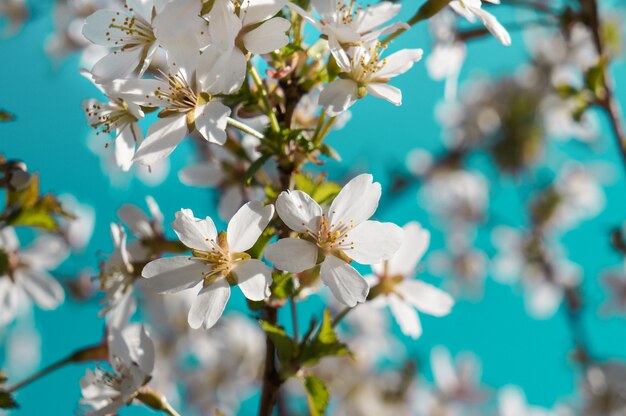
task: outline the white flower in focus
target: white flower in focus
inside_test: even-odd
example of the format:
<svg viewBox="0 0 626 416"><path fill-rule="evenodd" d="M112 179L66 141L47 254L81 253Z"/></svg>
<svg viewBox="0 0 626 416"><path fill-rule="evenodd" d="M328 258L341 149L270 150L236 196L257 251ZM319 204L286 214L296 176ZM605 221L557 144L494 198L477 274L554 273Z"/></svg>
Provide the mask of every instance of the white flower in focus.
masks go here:
<svg viewBox="0 0 626 416"><path fill-rule="evenodd" d="M51 235L44 235L39 237L29 246L24 249L20 249L18 237L12 227L4 227L0 232L0 325L5 325L12 322L23 303L33 302L42 309L51 311L63 303L65 296L62 286L54 277L49 274L49 270L55 269L68 255L68 249L61 238Z"/></svg>
<svg viewBox="0 0 626 416"><path fill-rule="evenodd" d="M477 17L483 24L503 45L508 46L511 44L511 39L509 34L493 15L483 9L481 0L454 0L449 3L449 5L452 9L459 14L464 17L470 22L475 22ZM494 4L499 4L501 0L484 0Z"/></svg>
<svg viewBox="0 0 626 416"><path fill-rule="evenodd" d="M290 27L290 23L287 19L275 16L286 4L286 0L243 0L241 4L228 0L215 0L207 17L210 22L209 31L211 38L211 44L203 51L214 63L208 76L212 81L207 87L216 92L229 94L234 92L240 88L245 78L247 63L246 53L259 54L267 54L288 44L289 38L286 33Z"/></svg>
<svg viewBox="0 0 626 416"><path fill-rule="evenodd" d="M400 22L381 28L387 22L396 16L401 11L401 6L388 1L382 1L373 6L362 7L352 0L347 3L343 0L313 0L312 5L321 17L318 21L310 13L293 3L289 3L289 7L294 10L313 25L330 40L340 43L355 43L375 39L386 33L390 33L402 27L409 27L404 23Z"/></svg>
<svg viewBox="0 0 626 416"><path fill-rule="evenodd" d="M449 313L455 301L446 293L435 287L420 280L413 279L418 263L428 247L430 239L430 233L422 228L417 222L411 222L404 226L404 238L402 244L398 250L390 259L372 266L375 275L368 278L372 290L377 296L372 300L375 304L388 306L404 334L415 339L421 337L422 329L417 310L435 316L444 316Z"/></svg>
<svg viewBox="0 0 626 416"><path fill-rule="evenodd" d="M322 209L309 195L301 191L285 191L280 194L276 203L277 212L284 223L291 229L301 234L302 238L284 238L267 247L265 254L267 260L274 263L275 267L281 270L297 273L313 268L318 262L318 257L322 256L320 275L322 282L328 286L337 300L346 305L352 306L365 301L370 288L358 271L348 264L353 260L362 264L374 264L391 257L398 249L402 242L402 229L394 224L368 220L376 210L381 193L380 183L374 183L372 175L362 174L352 179L337 195L326 213Z"/></svg>
<svg viewBox="0 0 626 416"><path fill-rule="evenodd" d="M138 393L140 389L150 381L155 359L155 351L153 343L142 325L133 325L120 330L116 329L110 330L108 337L109 364L112 371L108 371L102 368L98 368L94 371L88 370L80 382L82 394L81 405L93 409L86 412L87 416L100 416L116 414L120 408L131 403Z"/></svg>
<svg viewBox="0 0 626 416"><path fill-rule="evenodd" d="M385 58L381 56L384 48L376 39L359 45L350 47L347 52L338 45L331 42L331 51L338 65L342 72L339 77L324 88L319 98L319 102L329 115L336 116L348 109L357 99L364 98L368 93L376 97L384 99L398 106L402 104L402 92L397 88L387 84L391 79L408 71L414 63L420 60L423 54L422 49L406 49L396 52Z"/></svg>
<svg viewBox="0 0 626 416"><path fill-rule="evenodd" d="M133 284L136 279L132 263L132 259L126 245L127 237L126 233L120 225L112 223L110 227L111 231L111 235L114 243L114 251L111 255L98 276L100 281L100 289L107 293L102 301L105 306L99 313L100 317L106 316L107 327L120 328L127 324L130 318L136 310L136 301L133 295Z"/></svg>
<svg viewBox="0 0 626 416"><path fill-rule="evenodd" d="M94 99L83 100L82 107L87 116L88 124L96 130L96 135L102 133L115 135L113 140L115 147L115 163L124 171L128 171L132 164L135 153L136 146L142 142L143 138L143 133L138 121L144 118L144 113L140 106L133 103L127 102L115 96L111 93L111 85L107 84L102 85L96 84L109 98L109 102L104 102ZM85 72L84 75L93 81L93 75Z"/></svg>
<svg viewBox="0 0 626 416"><path fill-rule="evenodd" d="M115 49L96 63L91 70L96 80L103 82L126 77L135 72L140 77L146 71L154 54L159 46L152 25L152 21L158 10L156 2L149 0L127 0L123 10L98 10L86 19L83 28L83 35L95 44L109 47ZM169 24L178 24L173 21Z"/></svg>
<svg viewBox="0 0 626 416"><path fill-rule="evenodd" d="M201 219L194 218L192 210L184 209L178 212L172 225L181 242L191 249L193 256L184 256L157 259L147 264L142 271L143 277L147 278L145 285L159 293L171 293L189 289L202 283L202 287L192 304L188 317L188 324L195 329L202 327L209 329L215 324L222 314L230 295L230 286L238 285L245 297L254 301L260 301L269 296L269 286L272 282L271 269L260 260L251 258L245 251L253 246L275 213L273 205L264 206L260 201L252 201L243 206L231 219L226 232L218 233L211 218Z"/></svg>
<svg viewBox="0 0 626 416"><path fill-rule="evenodd" d="M198 51L190 50L178 63L171 61L170 66L173 72L156 79L130 79L118 80L113 84L117 94L126 101L149 107L160 107L159 119L149 127L146 138L139 146L133 160L145 165L151 165L167 157L178 145L187 134L196 131L207 141L221 145L225 143L227 119L231 112L230 108L212 97L213 92L205 87L211 82L207 75L213 66L205 54L200 55Z"/></svg>

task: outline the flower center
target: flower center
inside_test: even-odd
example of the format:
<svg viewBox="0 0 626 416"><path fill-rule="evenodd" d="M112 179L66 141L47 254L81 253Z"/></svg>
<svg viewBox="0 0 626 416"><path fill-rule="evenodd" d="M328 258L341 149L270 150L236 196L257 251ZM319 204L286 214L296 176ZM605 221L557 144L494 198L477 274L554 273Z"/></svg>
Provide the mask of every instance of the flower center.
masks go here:
<svg viewBox="0 0 626 416"><path fill-rule="evenodd" d="M354 248L354 242L350 242L348 232L355 227L353 220L350 220L348 224L347 224L342 221L336 224L331 224L325 215L322 215L316 235L311 233L309 234L316 239L316 243L321 250L326 254L330 254L337 253L341 251Z"/></svg>
<svg viewBox="0 0 626 416"><path fill-rule="evenodd" d="M97 134L110 132L122 129L137 120L128 110L124 102L120 101L119 103L115 102L105 104L97 102L85 109L87 117L90 119L90 125L97 130Z"/></svg>
<svg viewBox="0 0 626 416"><path fill-rule="evenodd" d="M364 83L371 82L375 74L387 64L387 58L381 58L382 53L387 47L379 42L376 42L375 44L357 53L351 58L352 64L352 76L354 80L359 83Z"/></svg>
<svg viewBox="0 0 626 416"><path fill-rule="evenodd" d="M166 78L162 81L167 85L166 89L160 86L154 91L153 95L165 103L165 109L159 113L159 117L165 117L174 113L186 113L194 109L204 98L197 94L181 73L173 75L171 74L161 74Z"/></svg>
<svg viewBox="0 0 626 416"><path fill-rule="evenodd" d="M214 239L206 239L213 247L209 250L202 250L192 249L192 254L196 257L204 260L207 265L210 266L210 270L203 272L204 282L205 286L210 284L220 277L225 277L231 285L237 284L229 277L234 266L239 262L248 260L252 257L246 253L231 253L228 246L227 237L226 232L220 232L217 237L217 241Z"/></svg>

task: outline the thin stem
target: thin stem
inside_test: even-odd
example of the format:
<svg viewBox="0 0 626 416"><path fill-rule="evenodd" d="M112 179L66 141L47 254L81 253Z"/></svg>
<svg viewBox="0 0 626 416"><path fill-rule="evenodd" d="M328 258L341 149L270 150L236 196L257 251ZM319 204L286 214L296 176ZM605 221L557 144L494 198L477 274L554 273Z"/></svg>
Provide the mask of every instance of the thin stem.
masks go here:
<svg viewBox="0 0 626 416"><path fill-rule="evenodd" d="M68 364L74 362L74 355L71 355L48 366L27 378L17 383L5 390L8 394L16 391L27 385Z"/></svg>
<svg viewBox="0 0 626 416"><path fill-rule="evenodd" d="M319 146L330 131L335 122L337 118L336 116L332 116L328 121L315 138L314 143L317 146Z"/></svg>
<svg viewBox="0 0 626 416"><path fill-rule="evenodd" d="M352 307L346 307L341 311L339 312L332 321L331 325L333 326L331 327L336 327L345 317L352 309L355 309Z"/></svg>
<svg viewBox="0 0 626 416"><path fill-rule="evenodd" d="M230 117L228 117L227 120L227 124L255 137L259 139L264 139L265 137L263 134L249 126L237 120Z"/></svg>
<svg viewBox="0 0 626 416"><path fill-rule="evenodd" d="M249 72L253 80L259 91L262 100L265 107L265 111L270 120L270 124L272 131L276 133L280 132L278 120L269 99L268 93L258 72L254 66L250 65L249 68Z"/></svg>
<svg viewBox="0 0 626 416"><path fill-rule="evenodd" d="M299 337L298 324L297 305L295 300L293 296L290 299L290 303L292 318L294 337L295 342L298 343Z"/></svg>
<svg viewBox="0 0 626 416"><path fill-rule="evenodd" d="M260 407L258 416L271 416L282 381L276 369L276 350L274 345L270 338L266 336L266 354L264 368ZM265 320L271 324L275 325L277 321L277 309L268 305L265 309Z"/></svg>

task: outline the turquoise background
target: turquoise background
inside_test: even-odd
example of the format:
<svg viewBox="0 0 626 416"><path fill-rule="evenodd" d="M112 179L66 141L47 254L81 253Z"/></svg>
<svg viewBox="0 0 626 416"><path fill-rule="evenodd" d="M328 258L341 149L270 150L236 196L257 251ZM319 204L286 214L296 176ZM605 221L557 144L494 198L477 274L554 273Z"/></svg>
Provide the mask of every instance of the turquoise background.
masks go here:
<svg viewBox="0 0 626 416"><path fill-rule="evenodd" d="M0 42L0 107L17 114L17 122L0 124L0 154L26 161L30 169L40 172L43 191L73 194L78 200L97 208L95 232L87 249L59 267L59 274L70 275L87 266L97 268L97 251L111 251L108 223L116 220L116 210L124 203L131 202L143 207L145 194L155 196L169 224L180 207L192 208L198 215L215 215L215 195L204 190L185 187L179 183L175 172L193 159L190 143L186 142L171 156L172 170L167 180L160 186L151 189L134 178L126 189L114 187L100 169L100 159L87 148L87 137L91 130L80 107L81 100L97 95L96 89L78 73L78 57L73 56L57 67L51 64L43 50L44 38L53 31L49 2L36 2L33 18L17 36ZM572 346L563 309L550 318L539 322L526 315L519 290L487 280L484 298L477 301L460 299L449 317L434 319L423 315L424 335L417 341L402 337L394 323L394 331L405 343L410 354L427 366L431 347L442 344L453 352L472 351L481 358L484 384L495 388L508 384L521 385L531 404L550 406L562 397L571 395L576 390L575 367L567 359ZM346 166L374 173L376 179L385 183L390 168L403 166L407 152L418 146L435 151L441 150L440 129L434 117L434 108L443 95L443 85L430 80L422 62L393 82L403 90L404 104L399 108L370 97L354 105L351 120L344 129L332 133L328 140L342 155L344 163L328 162L331 178L343 179ZM600 276L607 267L619 266L621 259L610 249L608 235L611 227L623 223L626 198L624 175L613 139L602 117L604 134L595 153L575 146L549 144L574 158L585 161L603 160L614 164L617 180L606 187L607 207L601 215L562 237L571 260L583 266L586 305L583 320L589 334L593 352L601 358L626 357L626 322L620 317L599 317L597 311L605 296L600 284ZM68 301L60 308L52 312L35 311L36 322L42 336L42 365L47 364L76 348L100 340L104 322L97 318L98 304ZM18 392L21 408L15 415L70 415L76 410L80 393L78 382L87 366L73 366L62 370ZM470 44L463 79L476 71L495 75L511 73L526 55L521 36L513 34L513 47L505 48L490 38ZM536 186L546 182L541 173L524 176L518 180L493 177L493 170L486 170L492 177L491 214L515 226L522 226L523 213L514 187L523 182L528 186ZM417 202L415 191L411 191L392 201L387 193L383 197L384 209L377 214L378 218L402 224L417 219L434 232L430 252L445 248L443 236L435 230L437 222ZM429 38L424 24L394 42L393 48L424 47L428 53ZM613 68L620 101L626 102L625 67L620 63ZM306 326L307 314L320 314L321 304L315 300L305 303L301 326ZM493 254L486 229L480 231L478 245ZM241 295L237 292L230 308L244 308ZM149 414L148 409L123 409L122 414ZM547 162L559 160L552 152L547 152ZM246 404L249 410L256 406L253 399ZM281 319L289 323L286 310Z"/></svg>

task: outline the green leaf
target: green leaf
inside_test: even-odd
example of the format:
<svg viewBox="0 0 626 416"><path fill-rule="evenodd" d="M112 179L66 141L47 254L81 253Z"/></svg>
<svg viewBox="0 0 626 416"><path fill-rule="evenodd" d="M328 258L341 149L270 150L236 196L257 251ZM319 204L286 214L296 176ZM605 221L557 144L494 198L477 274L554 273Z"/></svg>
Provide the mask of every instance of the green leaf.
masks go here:
<svg viewBox="0 0 626 416"><path fill-rule="evenodd" d="M307 398L310 414L313 416L320 416L324 415L330 399L330 394L324 382L314 375L306 375L303 380L303 384L307 394Z"/></svg>
<svg viewBox="0 0 626 416"><path fill-rule="evenodd" d="M585 74L585 84L588 89L593 92L596 97L601 100L603 99L606 93L605 86L605 76L607 61L605 58L601 58L597 64L587 70Z"/></svg>
<svg viewBox="0 0 626 416"><path fill-rule="evenodd" d="M283 363L288 363L294 358L297 351L297 345L293 339L287 335L283 328L262 320L260 321L262 329L264 330L275 346L279 360Z"/></svg>
<svg viewBox="0 0 626 416"><path fill-rule="evenodd" d="M449 4L451 0L429 0L420 7L416 16L416 21L421 21L430 18L436 14Z"/></svg>
<svg viewBox="0 0 626 416"><path fill-rule="evenodd" d="M263 154L263 155L254 161L250 166L245 176L246 183L249 185L251 183L252 179L256 173L265 163L271 156L270 154Z"/></svg>
<svg viewBox="0 0 626 416"><path fill-rule="evenodd" d="M314 200L320 204L324 203L335 197L341 191L341 186L334 182L326 181L325 175L320 175L316 178L313 178L310 174L304 173L298 173L295 178L296 189L300 190L311 196Z"/></svg>
<svg viewBox="0 0 626 416"><path fill-rule="evenodd" d="M351 355L351 352L346 345L339 341L333 328L330 311L326 310L324 316L322 323L315 337L302 346L302 352L300 357L300 361L303 365L310 366L315 364L321 359L328 356L340 356Z"/></svg>
<svg viewBox="0 0 626 416"><path fill-rule="evenodd" d="M18 404L15 400L10 393L0 390L0 408L5 409L13 409L20 408Z"/></svg>

